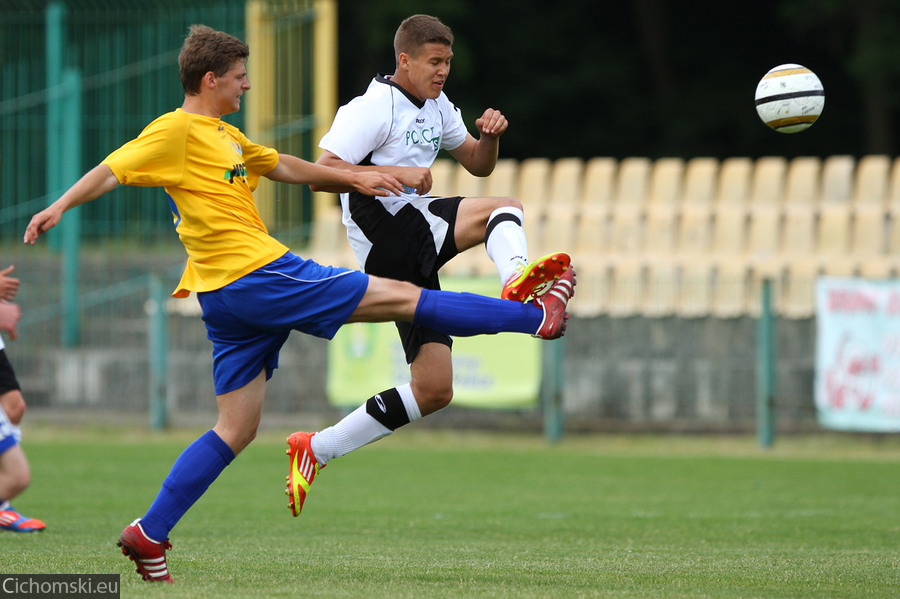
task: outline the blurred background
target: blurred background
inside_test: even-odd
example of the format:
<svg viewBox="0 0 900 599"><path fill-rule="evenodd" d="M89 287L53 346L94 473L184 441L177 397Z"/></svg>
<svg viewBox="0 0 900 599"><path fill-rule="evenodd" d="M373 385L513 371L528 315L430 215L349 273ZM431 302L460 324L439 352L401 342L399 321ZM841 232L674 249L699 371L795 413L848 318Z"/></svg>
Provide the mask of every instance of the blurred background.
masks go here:
<svg viewBox="0 0 900 599"><path fill-rule="evenodd" d="M241 113L226 117L255 140L311 160L337 106L363 92L373 75L394 71L393 35L401 19L421 11L438 16L455 31L454 58L446 92L471 127L487 106L502 110L511 123L501 142L501 163L492 178L474 181L443 158L435 168L436 193L513 195L525 201L532 253L561 249L574 252L581 277L565 348L544 359L545 368L564 372L564 380L542 385L526 410L452 409L429 420L456 425L535 427L554 409L570 429L753 431L759 426L760 401L778 408L774 426L786 432L815 429L816 279L824 274L891 280L896 274L894 236L895 124L900 106L899 4L885 0L763 0L751 3L650 0L588 2L352 0L66 0L3 0L0 17L0 264L16 264L23 312L21 338L6 347L32 406L56 414L69 410L149 414L154 427L175 424L214 412L209 347L193 301L167 300L185 262L162 190L120 189L74 213L39 247L24 248L20 241L29 217L154 118L182 104L176 57L189 25L202 22L249 42L251 90ZM333 196L298 187L260 185L259 208L272 233L297 251L322 261L351 266ZM775 134L760 122L753 103L756 84L769 68L787 62L801 63L819 75L827 93L824 114L810 130L796 135ZM332 417L337 410L326 394L327 343L296 334L286 348L268 398L270 412ZM486 256L475 249L448 277L495 278ZM774 341L760 361L760 322L772 317ZM764 280L772 283L771 315L763 300ZM837 241L825 232L839 212ZM771 380L760 382L760 365L771 364Z"/></svg>
<svg viewBox="0 0 900 599"><path fill-rule="evenodd" d="M456 34L452 72L446 91L471 120L489 105L507 113L512 124L503 139L503 155L513 158L583 156L715 156L812 155L893 153L900 96L900 51L893 39L900 22L900 6L887 0L763 0L747 4L710 1L635 0L619 2L558 2L499 0L488 3L449 0L428 2L340 2L340 101L360 93L374 72L392 72L394 62L391 41L398 22L407 15L426 10L447 22ZM790 62L802 64L818 74L827 93L825 119L803 136L776 136L760 126L752 105L756 82L773 66Z"/></svg>

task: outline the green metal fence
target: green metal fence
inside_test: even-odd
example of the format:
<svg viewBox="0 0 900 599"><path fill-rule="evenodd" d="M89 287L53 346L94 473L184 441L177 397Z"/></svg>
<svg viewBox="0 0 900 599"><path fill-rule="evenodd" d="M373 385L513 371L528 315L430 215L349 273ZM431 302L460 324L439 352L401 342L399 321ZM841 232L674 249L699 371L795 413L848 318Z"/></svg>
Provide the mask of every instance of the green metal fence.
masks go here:
<svg viewBox="0 0 900 599"><path fill-rule="evenodd" d="M15 264L22 284L18 299L24 310L20 339L7 346L30 406L152 413L154 425L164 425L169 407L178 415L214 411L210 348L193 300L168 301L160 291L174 288L184 261L162 190L120 187L105 198L78 208L80 219L70 213L48 241L27 249L20 242L28 219L111 151L136 136L151 119L182 104L175 57L190 24L201 22L251 41L251 57L263 55L250 74L254 86L245 110L229 119L261 142L309 159L322 121L312 110L324 85L311 83L324 68L312 59L313 36L323 8L334 9L333 0L228 0L184 2L164 0L3 1L0 10L0 265ZM753 316L744 314L737 318L597 317L574 321L566 338L565 368L546 384L553 397L547 435L559 436L564 411L568 425L752 431L755 425ZM331 411L324 397L325 341L295 334L289 341L267 395L267 411ZM779 364L779 424L802 427L813 420L807 391L811 377L811 318L778 328L798 341L799 349ZM302 186L278 186L256 195L267 224L280 240L300 250L308 234L313 205Z"/></svg>
<svg viewBox="0 0 900 599"><path fill-rule="evenodd" d="M201 22L243 37L245 33L245 4L243 0L186 3L161 0L143 2L106 0L80 1L25 1L1 10L3 49L0 79L0 175L2 183L0 202L0 234L2 238L19 237L32 212L46 204L119 145L136 136L155 117L180 105L183 99L176 63L178 51L190 25ZM89 204L82 208L82 238L89 242L119 237L143 245L172 240L171 216L160 189L118 189L113 200ZM81 141L63 138L67 126L77 128ZM244 124L240 112L230 120L240 127ZM71 103L80 99L80 110Z"/></svg>
<svg viewBox="0 0 900 599"><path fill-rule="evenodd" d="M256 100L266 114L265 123L257 117L252 138L311 160L313 130L310 51L313 27L325 7L333 18L333 2L306 0L200 0L188 3L171 0L7 0L0 4L0 263L15 264L22 286L17 300L24 309L20 340L10 344L10 354L31 405L112 405L129 409L147 408L147 392L159 376L160 330L147 327L164 321L150 307L159 303L157 290L174 288L186 257L177 239L163 189L120 187L102 199L77 208L36 247L23 247L21 241L27 221L114 149L136 136L152 119L181 105L183 98L177 67L177 54L191 24L202 23L260 43L251 45L251 59L264 53L268 58L250 78L262 89ZM308 189L287 185L278 191L268 225L287 244L302 245L308 236L312 202ZM248 131L246 109L225 119ZM190 385L172 378L167 393L178 394ZM116 393L97 386L101 377L116 382ZM192 351L209 353L203 343Z"/></svg>

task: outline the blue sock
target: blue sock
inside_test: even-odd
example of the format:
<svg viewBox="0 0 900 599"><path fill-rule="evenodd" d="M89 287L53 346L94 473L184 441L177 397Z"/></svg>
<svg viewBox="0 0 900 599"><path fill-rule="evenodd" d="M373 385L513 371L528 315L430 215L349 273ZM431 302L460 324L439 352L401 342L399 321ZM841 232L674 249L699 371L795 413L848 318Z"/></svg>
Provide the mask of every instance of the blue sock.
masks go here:
<svg viewBox="0 0 900 599"><path fill-rule="evenodd" d="M158 542L168 539L169 533L180 519L235 457L234 452L214 431L210 430L193 442L176 460L158 495L148 511L141 519L141 526L147 535Z"/></svg>
<svg viewBox="0 0 900 599"><path fill-rule="evenodd" d="M421 294L414 317L414 323L433 330L460 337L504 332L535 333L541 324L543 317L543 311L530 302L526 304L469 293L430 290L424 289Z"/></svg>

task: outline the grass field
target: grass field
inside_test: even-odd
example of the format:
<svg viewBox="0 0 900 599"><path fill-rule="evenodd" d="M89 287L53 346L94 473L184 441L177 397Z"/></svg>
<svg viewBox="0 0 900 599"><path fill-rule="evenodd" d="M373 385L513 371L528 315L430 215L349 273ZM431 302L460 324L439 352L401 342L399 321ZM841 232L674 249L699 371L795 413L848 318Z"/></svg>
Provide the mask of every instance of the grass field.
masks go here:
<svg viewBox="0 0 900 599"><path fill-rule="evenodd" d="M266 432L234 462L173 531L169 563L176 585L142 583L114 543L122 528L146 509L176 456L200 431L183 431L154 435L134 429L54 432L26 429L25 448L33 465L34 484L16 503L21 511L46 520L49 529L41 535L0 534L4 573L121 573L123 597L243 597L516 598L621 597L649 598L752 597L900 597L900 440L828 436L779 439L773 450L759 450L753 438L585 436L548 446L539 436L408 430L334 462L317 479L300 519L291 518L283 492L286 463L282 432Z"/></svg>

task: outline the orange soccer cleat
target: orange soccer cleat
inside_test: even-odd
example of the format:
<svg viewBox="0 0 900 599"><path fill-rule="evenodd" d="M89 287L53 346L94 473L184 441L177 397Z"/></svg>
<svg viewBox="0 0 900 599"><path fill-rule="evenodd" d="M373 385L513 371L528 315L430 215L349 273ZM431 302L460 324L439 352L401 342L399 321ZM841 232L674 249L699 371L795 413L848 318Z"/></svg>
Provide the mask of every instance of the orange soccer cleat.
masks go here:
<svg viewBox="0 0 900 599"><path fill-rule="evenodd" d="M289 456L289 463L290 471L286 478L287 488L285 492L289 499L288 505L294 517L300 516L306 496L312 483L321 469L312 450L310 442L315 433L295 432L286 439L289 446L285 453Z"/></svg>
<svg viewBox="0 0 900 599"><path fill-rule="evenodd" d="M12 506L7 506L8 509L0 510L0 530L5 530L15 532L42 532L46 527L44 523L38 519L26 517L17 512Z"/></svg>
<svg viewBox="0 0 900 599"><path fill-rule="evenodd" d="M538 297L548 292L552 286L569 268L571 260L569 254L558 252L543 256L520 268L506 283L501 292L501 298L517 301L526 302L533 298Z"/></svg>

